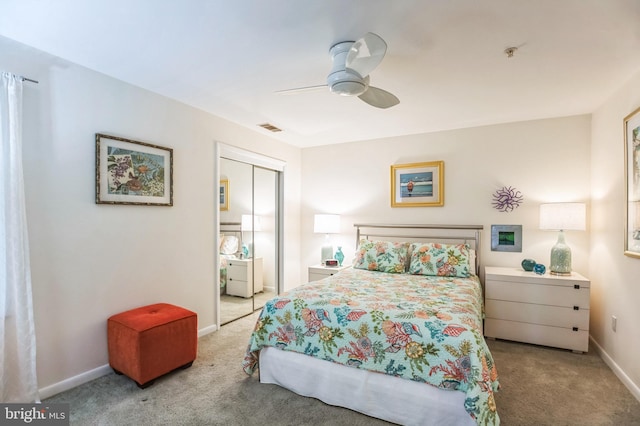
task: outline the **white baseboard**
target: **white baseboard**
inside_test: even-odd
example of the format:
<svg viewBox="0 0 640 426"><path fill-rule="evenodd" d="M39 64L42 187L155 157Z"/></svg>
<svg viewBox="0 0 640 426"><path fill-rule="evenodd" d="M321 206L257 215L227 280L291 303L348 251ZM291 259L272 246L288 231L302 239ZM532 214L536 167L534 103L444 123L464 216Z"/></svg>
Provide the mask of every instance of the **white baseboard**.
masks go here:
<svg viewBox="0 0 640 426"><path fill-rule="evenodd" d="M57 394L68 390L113 372L110 366L107 364L96 368L45 387L40 389L39 390L40 399L43 400ZM218 325L214 324L198 331L198 338L214 332L218 329Z"/></svg>
<svg viewBox="0 0 640 426"><path fill-rule="evenodd" d="M39 389L40 398L43 400L57 394L73 388L110 373L113 371L108 364L107 364L94 369L69 378L49 386Z"/></svg>
<svg viewBox="0 0 640 426"><path fill-rule="evenodd" d="M617 364L596 341L590 336L591 345L592 344L596 351L613 372L637 400L640 402L640 386L632 381L629 377Z"/></svg>
<svg viewBox="0 0 640 426"><path fill-rule="evenodd" d="M218 326L215 324L213 324L198 331L198 338L202 337L206 335L214 332L218 330Z"/></svg>

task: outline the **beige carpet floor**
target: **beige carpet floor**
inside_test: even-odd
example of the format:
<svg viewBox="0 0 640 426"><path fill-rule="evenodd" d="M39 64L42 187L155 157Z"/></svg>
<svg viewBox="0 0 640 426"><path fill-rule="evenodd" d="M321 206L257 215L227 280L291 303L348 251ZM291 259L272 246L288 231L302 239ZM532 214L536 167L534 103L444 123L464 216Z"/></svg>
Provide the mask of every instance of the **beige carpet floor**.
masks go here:
<svg viewBox="0 0 640 426"><path fill-rule="evenodd" d="M126 377L110 374L50 398L46 402L66 402L70 404L71 425L223 425L227 426L244 425L328 425L385 425L389 423L348 410L327 405L317 400L299 396L277 386L260 384L257 377L247 377L240 365L257 314L224 325L220 330L200 339L198 357L191 368L174 372L159 379L151 386L142 390ZM640 425L640 404L595 353L577 354L568 351L497 340L488 342L498 367L502 389L495 397L503 425L619 425L623 426Z"/></svg>
<svg viewBox="0 0 640 426"><path fill-rule="evenodd" d="M226 295L226 294L220 296L220 320L222 325L247 315L264 306L266 302L275 296L275 291L265 288L264 291L256 293L253 298L246 298L235 296Z"/></svg>

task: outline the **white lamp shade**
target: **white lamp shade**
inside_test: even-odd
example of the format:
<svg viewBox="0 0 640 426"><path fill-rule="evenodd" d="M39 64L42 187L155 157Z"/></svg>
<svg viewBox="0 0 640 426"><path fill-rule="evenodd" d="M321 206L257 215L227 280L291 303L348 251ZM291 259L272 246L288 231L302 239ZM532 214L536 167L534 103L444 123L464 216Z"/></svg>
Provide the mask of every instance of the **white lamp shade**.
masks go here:
<svg viewBox="0 0 640 426"><path fill-rule="evenodd" d="M333 233L339 233L340 229L340 216L332 214L316 214L314 217L314 233L322 233L326 234Z"/></svg>
<svg viewBox="0 0 640 426"><path fill-rule="evenodd" d="M549 203L540 205L540 230L586 230L586 205L583 203Z"/></svg>
<svg viewBox="0 0 640 426"><path fill-rule="evenodd" d="M241 231L261 231L261 225L259 216L246 215L242 215L241 220Z"/></svg>

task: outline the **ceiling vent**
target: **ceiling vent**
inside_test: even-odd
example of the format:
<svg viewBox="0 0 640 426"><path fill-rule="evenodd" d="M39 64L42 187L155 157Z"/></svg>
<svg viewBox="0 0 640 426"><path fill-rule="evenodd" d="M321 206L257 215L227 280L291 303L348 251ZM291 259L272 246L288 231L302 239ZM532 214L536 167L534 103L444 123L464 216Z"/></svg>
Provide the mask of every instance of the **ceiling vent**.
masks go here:
<svg viewBox="0 0 640 426"><path fill-rule="evenodd" d="M259 124L259 126L269 131L274 132L279 132L283 130L269 123L262 123L264 124Z"/></svg>

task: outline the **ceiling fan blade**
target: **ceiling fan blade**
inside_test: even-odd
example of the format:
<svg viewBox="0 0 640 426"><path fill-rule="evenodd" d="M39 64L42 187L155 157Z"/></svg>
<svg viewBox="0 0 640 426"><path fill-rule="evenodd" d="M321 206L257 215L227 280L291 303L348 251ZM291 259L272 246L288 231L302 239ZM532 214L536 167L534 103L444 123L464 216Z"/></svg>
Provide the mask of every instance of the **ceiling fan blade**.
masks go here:
<svg viewBox="0 0 640 426"><path fill-rule="evenodd" d="M380 37L373 33L367 33L360 39L353 43L347 55L345 64L346 68L350 69L358 73L360 76L365 77L378 66L384 57L387 49L387 43Z"/></svg>
<svg viewBox="0 0 640 426"><path fill-rule="evenodd" d="M375 87L369 86L367 90L358 97L365 102L375 107L385 109L396 105L400 102L398 98L394 95L384 90Z"/></svg>
<svg viewBox="0 0 640 426"><path fill-rule="evenodd" d="M276 91L274 92L276 93L285 95L302 93L307 92L320 91L318 90L324 89L328 90L328 86L329 85L325 84L323 85L309 86L305 87L295 88Z"/></svg>

